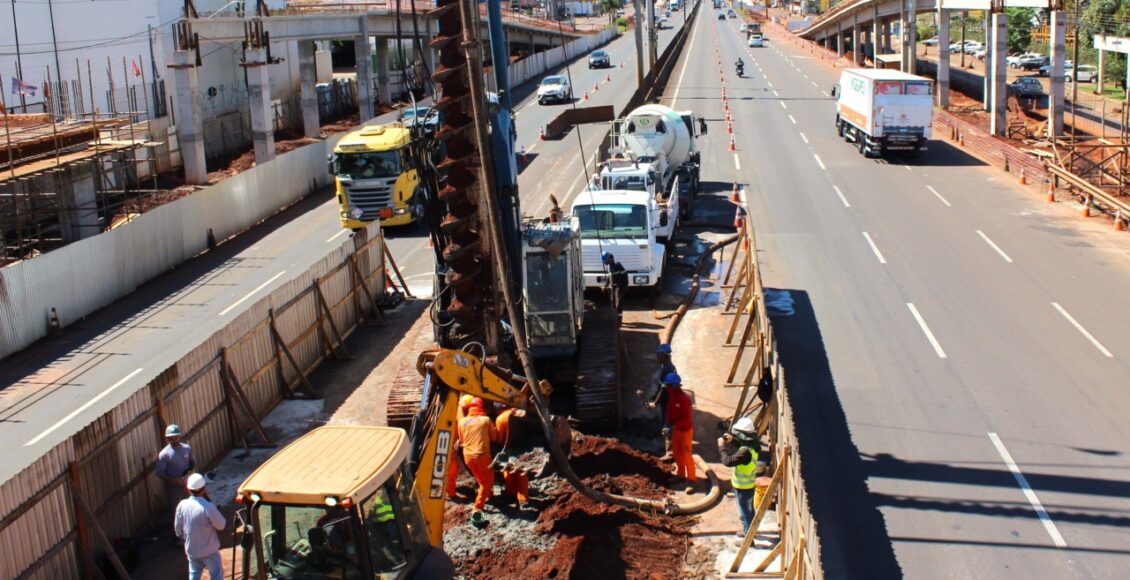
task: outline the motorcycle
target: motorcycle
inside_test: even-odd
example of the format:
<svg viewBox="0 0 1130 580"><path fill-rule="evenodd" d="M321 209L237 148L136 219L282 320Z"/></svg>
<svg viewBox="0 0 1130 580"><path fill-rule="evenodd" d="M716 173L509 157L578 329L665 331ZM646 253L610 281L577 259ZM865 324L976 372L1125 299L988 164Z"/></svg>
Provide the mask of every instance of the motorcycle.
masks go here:
<svg viewBox="0 0 1130 580"><path fill-rule="evenodd" d="M736 69L736 73L739 78L743 77L744 73L744 64L740 62L735 65Z"/></svg>

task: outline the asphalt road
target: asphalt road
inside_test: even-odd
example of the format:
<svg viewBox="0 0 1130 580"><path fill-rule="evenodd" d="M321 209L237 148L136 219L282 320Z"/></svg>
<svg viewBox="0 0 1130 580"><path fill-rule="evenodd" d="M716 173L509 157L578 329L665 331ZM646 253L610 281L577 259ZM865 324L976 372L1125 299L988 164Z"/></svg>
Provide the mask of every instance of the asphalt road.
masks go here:
<svg viewBox="0 0 1130 580"><path fill-rule="evenodd" d="M1073 206L1049 204L1005 175L939 140L915 162L867 160L834 133L834 104L826 92L837 80L833 71L771 34L767 48L746 48L735 20L700 19L668 93L678 108L692 107L715 121L705 142L703 180L743 183L757 233L766 286L790 290L796 314L774 320L802 443L801 460L820 533L826 577L1123 578L1130 563L1129 395L1128 391L1130 255L1125 235L1112 233L1107 219L1083 223ZM737 152L728 152L714 39L724 66ZM746 79L735 79L732 63L740 56L747 62Z"/></svg>
<svg viewBox="0 0 1130 580"><path fill-rule="evenodd" d="M340 228L336 202L320 194L159 279L67 331L62 339L44 341L3 361L0 371L0 439L9 445L4 462L0 463L0 483L5 482L60 442L127 398L260 298L308 269L334 245L346 242L349 232ZM515 88L519 142L526 145L530 160L520 179L527 214L544 215L548 209L548 193L555 192L562 203L568 204L583 182L578 132L587 157L592 154L608 126L579 128L557 141L538 141L539 128L559 113L565 105L538 106L534 97L535 82ZM600 87L585 104L624 104L635 89L634 37L628 33L605 47L612 54L613 70L587 70L587 55L582 55L569 66L578 98L600 81ZM419 294L431 293L432 258L421 227L388 230L389 246ZM673 27L661 31L661 51L674 35ZM395 120L396 112L379 117L380 123ZM682 16L671 20L681 26Z"/></svg>

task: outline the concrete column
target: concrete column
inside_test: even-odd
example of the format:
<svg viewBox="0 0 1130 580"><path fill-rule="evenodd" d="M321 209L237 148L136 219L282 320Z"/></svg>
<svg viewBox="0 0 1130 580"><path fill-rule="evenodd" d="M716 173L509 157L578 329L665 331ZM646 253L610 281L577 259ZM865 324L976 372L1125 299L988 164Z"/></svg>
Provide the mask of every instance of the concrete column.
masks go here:
<svg viewBox="0 0 1130 580"><path fill-rule="evenodd" d="M906 71L911 74L916 74L917 25L916 24L916 0L904 0L908 3L907 19L904 25L904 29L903 36L905 44L905 53L907 56L907 66Z"/></svg>
<svg viewBox="0 0 1130 580"><path fill-rule="evenodd" d="M826 35L823 39L823 45L826 51L827 50L831 50L831 37Z"/></svg>
<svg viewBox="0 0 1130 580"><path fill-rule="evenodd" d="M852 35L852 41L853 61L857 66L863 64L863 53L861 39L861 30L858 22L858 18L856 15L853 20Z"/></svg>
<svg viewBox="0 0 1130 580"><path fill-rule="evenodd" d="M390 79L389 39L380 37L375 38L375 57L377 89L377 103L388 104L392 102Z"/></svg>
<svg viewBox="0 0 1130 580"><path fill-rule="evenodd" d="M949 12L940 7L940 2L937 12L938 31L937 35L938 43L938 61L936 91L936 105L943 109L947 109L949 105L950 67L950 60L948 50L950 42L950 29Z"/></svg>
<svg viewBox="0 0 1130 580"><path fill-rule="evenodd" d="M199 87L197 70L195 66L195 53L190 51L174 51L174 71L177 93L177 125L179 136L179 149L185 173L186 184L198 185L206 182L207 176L202 124L202 99Z"/></svg>
<svg viewBox="0 0 1130 580"><path fill-rule="evenodd" d="M1101 94L1104 89L1105 83L1105 50L1098 50L1098 84L1096 88L1096 94Z"/></svg>
<svg viewBox="0 0 1130 580"><path fill-rule="evenodd" d="M995 135L1007 135L1007 64L1005 58L1007 54L1007 15L1003 12L993 12L991 16L991 43L986 55L986 63L991 81L990 132Z"/></svg>
<svg viewBox="0 0 1130 580"><path fill-rule="evenodd" d="M844 33L842 27L842 22L838 22L837 25L836 41L837 57L844 57L845 50Z"/></svg>
<svg viewBox="0 0 1130 580"><path fill-rule="evenodd" d="M879 65L878 55L883 53L881 45L882 40L881 27L881 23L878 12L878 3L875 3L872 18L873 18L870 36L870 40L872 48L873 67L878 69Z"/></svg>
<svg viewBox="0 0 1130 580"><path fill-rule="evenodd" d="M318 138L320 134L320 120L317 93L317 80L315 54L316 47L314 41L298 41L299 76L301 86L300 97L304 135L311 138Z"/></svg>
<svg viewBox="0 0 1130 580"><path fill-rule="evenodd" d="M369 39L367 17L361 16L363 34L354 38L356 67L357 93L360 122L363 123L374 117L373 88L371 69L371 53Z"/></svg>
<svg viewBox="0 0 1130 580"><path fill-rule="evenodd" d="M1051 13L1049 28L1049 32L1051 48L1051 67L1050 81L1048 139L1053 139L1063 134L1064 92L1064 63L1066 50L1065 41L1065 26L1066 14L1061 10L1056 10Z"/></svg>
<svg viewBox="0 0 1130 580"><path fill-rule="evenodd" d="M909 65L909 60L907 52L906 23L906 4L908 0L900 0L899 7L899 28L898 32L900 40L900 71L907 72Z"/></svg>
<svg viewBox="0 0 1130 580"><path fill-rule="evenodd" d="M66 242L74 242L100 233L100 225L97 205L94 167L92 163L68 165L46 175L54 182L48 189L54 189L59 210L61 235Z"/></svg>
<svg viewBox="0 0 1130 580"><path fill-rule="evenodd" d="M260 165L275 158L274 134L274 118L271 102L271 92L266 49L247 49L245 53L247 61L244 65L246 71L252 134L256 164Z"/></svg>
<svg viewBox="0 0 1130 580"><path fill-rule="evenodd" d="M882 23L882 41L884 52L889 54L893 52L893 49L891 37L892 32L891 29L891 22L885 22Z"/></svg>
<svg viewBox="0 0 1130 580"><path fill-rule="evenodd" d="M985 111L992 111L992 89L991 62L987 57L982 63L983 99L983 107ZM988 11L984 11L982 24L983 30L983 37L985 41L991 44L993 31L990 22L990 16ZM975 60L970 54L971 64Z"/></svg>

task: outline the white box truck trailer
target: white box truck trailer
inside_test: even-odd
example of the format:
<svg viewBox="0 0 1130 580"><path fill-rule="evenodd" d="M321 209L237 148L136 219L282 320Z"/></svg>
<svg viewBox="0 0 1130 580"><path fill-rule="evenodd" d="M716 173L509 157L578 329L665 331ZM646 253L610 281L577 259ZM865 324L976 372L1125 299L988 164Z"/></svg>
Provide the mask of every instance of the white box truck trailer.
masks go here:
<svg viewBox="0 0 1130 580"><path fill-rule="evenodd" d="M873 156L899 152L914 154L926 149L927 142L931 137L934 86L932 80L899 71L882 69L844 69L832 94L836 99L836 115L835 122L838 134L846 140L855 144L864 156Z"/></svg>

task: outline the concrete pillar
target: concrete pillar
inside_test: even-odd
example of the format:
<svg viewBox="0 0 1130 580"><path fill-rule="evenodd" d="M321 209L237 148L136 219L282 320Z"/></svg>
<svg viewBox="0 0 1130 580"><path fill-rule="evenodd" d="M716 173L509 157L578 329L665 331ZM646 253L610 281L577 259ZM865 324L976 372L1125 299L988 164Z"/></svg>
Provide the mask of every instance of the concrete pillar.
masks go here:
<svg viewBox="0 0 1130 580"><path fill-rule="evenodd" d="M1007 64L1005 58L1007 54L1007 15L1002 11L991 13L991 43L987 52L985 61L988 67L991 84L990 131L994 135L1007 135Z"/></svg>
<svg viewBox="0 0 1130 580"><path fill-rule="evenodd" d="M836 43L837 57L844 57L845 50L844 33L842 27L842 21L837 23Z"/></svg>
<svg viewBox="0 0 1130 580"><path fill-rule="evenodd" d="M884 52L889 54L893 52L891 36L891 22L886 21L882 23L882 43Z"/></svg>
<svg viewBox="0 0 1130 580"><path fill-rule="evenodd" d="M100 233L100 225L96 198L97 192L93 163L68 165L48 174L53 181L51 185L56 193L56 203L58 203L61 234L65 242L74 242Z"/></svg>
<svg viewBox="0 0 1130 580"><path fill-rule="evenodd" d="M1105 85L1105 50L1098 50L1098 83L1096 89L1096 94L1100 94L1103 92Z"/></svg>
<svg viewBox="0 0 1130 580"><path fill-rule="evenodd" d="M823 39L823 45L826 51L827 50L831 50L831 37L826 35Z"/></svg>
<svg viewBox="0 0 1130 580"><path fill-rule="evenodd" d="M247 61L244 65L246 71L252 135L256 164L260 165L275 158L274 135L274 118L271 102L271 92L266 49L249 49L245 51Z"/></svg>
<svg viewBox="0 0 1130 580"><path fill-rule="evenodd" d="M191 51L174 51L174 71L177 93L177 110L176 115L179 138L179 149L184 169L186 183L194 185L205 184L207 177L202 122L202 100L195 63L195 53Z"/></svg>
<svg viewBox="0 0 1130 580"><path fill-rule="evenodd" d="M1051 64L1049 106L1050 108L1048 130L1048 138L1053 139L1063 134L1064 92L1064 63L1066 50L1065 41L1065 26L1066 14L1061 10L1056 10L1051 13L1049 28L1049 32L1051 48Z"/></svg>
<svg viewBox="0 0 1130 580"><path fill-rule="evenodd" d="M299 76L301 85L300 92L300 100L302 115L304 136L317 139L320 135L320 120L317 93L317 80L315 54L316 47L314 41L298 41Z"/></svg>
<svg viewBox="0 0 1130 580"><path fill-rule="evenodd" d="M872 48L873 67L878 69L879 65L878 55L883 53L881 45L882 38L881 31L881 23L878 12L878 3L875 3L873 10L871 31L870 36L870 40Z"/></svg>
<svg viewBox="0 0 1130 580"><path fill-rule="evenodd" d="M852 35L852 41L853 61L857 66L863 64L863 53L861 39L861 30L858 21L858 16L855 16L853 20Z"/></svg>
<svg viewBox="0 0 1130 580"><path fill-rule="evenodd" d="M987 58L981 63L982 69L983 93L983 107L985 111L992 111L992 101L991 97L992 93L991 72L990 60ZM990 24L990 16L988 11L984 11L982 24L983 32L983 37L987 43L991 43L993 33ZM972 55L969 56L972 60Z"/></svg>
<svg viewBox="0 0 1130 580"><path fill-rule="evenodd" d="M938 61L936 91L936 105L943 109L947 109L949 105L950 67L950 61L948 49L950 42L950 27L949 12L941 7L939 2L937 13L938 30L937 35L938 45Z"/></svg>
<svg viewBox="0 0 1130 580"><path fill-rule="evenodd" d="M354 38L356 68L357 92L360 122L363 123L374 117L373 86L371 68L371 51L369 41L367 17L361 16L363 34Z"/></svg>
<svg viewBox="0 0 1130 580"><path fill-rule="evenodd" d="M916 0L906 0L908 6L907 15L907 19L904 25L904 30L903 34L905 50L904 51L907 56L907 66L906 71L911 74L916 74L917 25L916 22Z"/></svg>
<svg viewBox="0 0 1130 580"><path fill-rule="evenodd" d="M377 93L377 102L384 104L391 104L392 100L390 81L389 39L380 37L375 38L375 58L376 72L375 70Z"/></svg>

